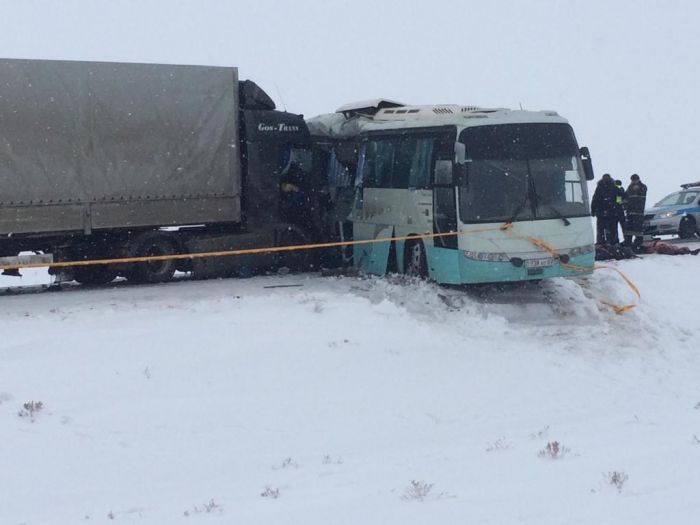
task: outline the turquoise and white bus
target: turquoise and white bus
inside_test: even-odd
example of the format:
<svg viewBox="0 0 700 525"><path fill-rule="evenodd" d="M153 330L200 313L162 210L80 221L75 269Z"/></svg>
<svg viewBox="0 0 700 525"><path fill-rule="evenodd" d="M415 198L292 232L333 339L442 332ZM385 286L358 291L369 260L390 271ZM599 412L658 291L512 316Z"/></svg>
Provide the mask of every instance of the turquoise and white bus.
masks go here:
<svg viewBox="0 0 700 525"><path fill-rule="evenodd" d="M452 105L432 106L408 106L386 101L346 105L333 114L319 116L307 122L314 137L334 149L333 162L343 161L354 173L354 202L347 218L351 222L354 241L378 241L353 246L353 264L366 273L381 275L392 271L426 277L445 284L491 283L583 275L592 271L595 251L586 180L594 178L587 148L579 148L571 125L555 112L494 109ZM348 144L354 145L356 159L347 160Z"/></svg>

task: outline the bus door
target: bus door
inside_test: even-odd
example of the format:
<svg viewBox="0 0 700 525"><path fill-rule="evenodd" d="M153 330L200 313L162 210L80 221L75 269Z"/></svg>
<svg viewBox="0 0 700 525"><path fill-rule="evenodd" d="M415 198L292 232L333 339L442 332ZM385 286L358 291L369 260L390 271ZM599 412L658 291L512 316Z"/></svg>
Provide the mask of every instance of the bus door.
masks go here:
<svg viewBox="0 0 700 525"><path fill-rule="evenodd" d="M454 154L450 149L449 153L440 151L448 148L438 148L433 173L433 203L434 207L433 232L437 234L446 234L457 231L457 218L455 184L453 174L453 160ZM434 238L434 246L445 248L458 249L458 236L452 235L438 236Z"/></svg>

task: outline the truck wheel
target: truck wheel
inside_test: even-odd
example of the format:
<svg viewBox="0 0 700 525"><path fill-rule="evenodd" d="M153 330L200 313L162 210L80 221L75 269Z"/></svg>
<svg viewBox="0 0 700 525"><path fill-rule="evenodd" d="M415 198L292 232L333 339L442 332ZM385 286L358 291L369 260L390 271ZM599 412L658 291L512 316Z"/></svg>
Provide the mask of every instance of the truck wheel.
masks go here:
<svg viewBox="0 0 700 525"><path fill-rule="evenodd" d="M409 276L416 277L423 279L428 276L426 255L424 246L421 240L416 240L414 241L407 241L404 250L404 273Z"/></svg>
<svg viewBox="0 0 700 525"><path fill-rule="evenodd" d="M90 266L79 266L73 267L72 271L74 280L81 284L92 285L96 285L107 284L116 278L117 272L108 265L94 265Z"/></svg>
<svg viewBox="0 0 700 525"><path fill-rule="evenodd" d="M177 260L169 259L144 262L134 263L132 269L129 273L129 280L141 283L160 283L169 281L173 276L177 266ZM144 239L136 252L136 257L143 257L173 255L176 253L175 245L170 239L160 236L155 236Z"/></svg>
<svg viewBox="0 0 700 525"><path fill-rule="evenodd" d="M682 218L679 225L679 237L685 239L694 237L696 232L696 223L694 217L687 216Z"/></svg>

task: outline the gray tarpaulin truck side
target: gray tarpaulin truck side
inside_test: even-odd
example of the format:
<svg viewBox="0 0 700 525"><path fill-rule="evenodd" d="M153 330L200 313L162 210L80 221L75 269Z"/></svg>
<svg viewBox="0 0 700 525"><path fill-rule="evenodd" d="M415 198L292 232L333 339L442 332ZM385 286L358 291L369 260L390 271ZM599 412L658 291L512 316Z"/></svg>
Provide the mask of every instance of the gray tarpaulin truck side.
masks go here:
<svg viewBox="0 0 700 525"><path fill-rule="evenodd" d="M0 70L0 234L71 231L130 226L176 225L240 220L241 167L238 152L238 117L237 69L233 68L13 60L1 60Z"/></svg>
<svg viewBox="0 0 700 525"><path fill-rule="evenodd" d="M308 131L302 116L276 111L273 101L251 81L239 82L237 68L224 67L0 59L0 256L14 256L21 252L51 253L56 261L136 255L153 255L279 244L284 233L296 232L296 238L304 238L303 226L279 217L280 183L296 151L310 148ZM171 261L121 267L75 267L78 280L100 283L120 274L139 280L156 281L169 279L176 267L184 264ZM201 276L227 261L198 261ZM173 232L162 228L190 226Z"/></svg>

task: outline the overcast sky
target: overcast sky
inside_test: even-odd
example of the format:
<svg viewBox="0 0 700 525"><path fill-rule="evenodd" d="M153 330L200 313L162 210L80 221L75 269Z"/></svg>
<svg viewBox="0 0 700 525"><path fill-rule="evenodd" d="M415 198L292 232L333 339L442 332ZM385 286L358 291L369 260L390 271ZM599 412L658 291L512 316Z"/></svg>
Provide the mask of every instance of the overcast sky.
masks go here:
<svg viewBox="0 0 700 525"><path fill-rule="evenodd" d="M417 104L452 103L531 109L554 109L572 122L580 144L590 147L598 177L606 171L628 183L630 174L636 171L649 186L650 200L656 200L685 182L700 180L700 169L695 163L700 115L700 2L687 0L488 1L460 0L295 0L226 0L66 0L56 1L0 0L0 57L155 62L239 66L240 77L256 80L282 108L309 116L329 112L352 100L384 97Z"/></svg>

